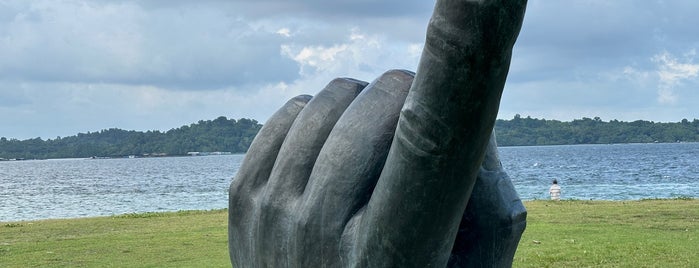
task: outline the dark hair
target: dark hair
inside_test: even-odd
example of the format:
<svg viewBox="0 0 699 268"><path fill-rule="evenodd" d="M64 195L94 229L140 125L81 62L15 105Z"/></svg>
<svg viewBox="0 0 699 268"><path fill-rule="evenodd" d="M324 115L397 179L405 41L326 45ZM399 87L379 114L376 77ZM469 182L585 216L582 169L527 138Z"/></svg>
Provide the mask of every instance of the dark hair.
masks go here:
<svg viewBox="0 0 699 268"><path fill-rule="evenodd" d="M554 179L553 182L553 184L557 184L558 183L556 179Z"/></svg>

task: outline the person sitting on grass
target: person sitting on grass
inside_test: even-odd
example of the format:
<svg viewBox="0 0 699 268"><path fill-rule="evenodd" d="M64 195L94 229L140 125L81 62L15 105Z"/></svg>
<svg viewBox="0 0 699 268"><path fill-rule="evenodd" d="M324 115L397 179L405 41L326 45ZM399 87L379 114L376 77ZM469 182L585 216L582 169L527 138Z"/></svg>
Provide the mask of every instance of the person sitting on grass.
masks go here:
<svg viewBox="0 0 699 268"><path fill-rule="evenodd" d="M551 200L556 200L556 201L560 200L561 191L561 187L558 184L557 180L555 178L549 190Z"/></svg>

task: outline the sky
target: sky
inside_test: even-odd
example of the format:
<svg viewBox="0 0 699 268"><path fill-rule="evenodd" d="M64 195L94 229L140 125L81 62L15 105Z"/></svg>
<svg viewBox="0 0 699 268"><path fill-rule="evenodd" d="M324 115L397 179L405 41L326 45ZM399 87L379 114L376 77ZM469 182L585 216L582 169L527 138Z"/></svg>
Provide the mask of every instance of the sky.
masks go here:
<svg viewBox="0 0 699 268"><path fill-rule="evenodd" d="M370 82L389 69L416 69L434 1L306 0L204 0L200 1L40 0L0 0L0 137L23 139L36 138L51 139L111 128L164 131L221 116L254 119L262 123L287 100L299 94L315 94L335 77L350 77ZM521 33L515 46L510 70L497 118L510 119L517 115L565 121L587 117L599 117L604 120L672 122L699 117L699 15L699 0L575 0L557 1L529 0Z"/></svg>

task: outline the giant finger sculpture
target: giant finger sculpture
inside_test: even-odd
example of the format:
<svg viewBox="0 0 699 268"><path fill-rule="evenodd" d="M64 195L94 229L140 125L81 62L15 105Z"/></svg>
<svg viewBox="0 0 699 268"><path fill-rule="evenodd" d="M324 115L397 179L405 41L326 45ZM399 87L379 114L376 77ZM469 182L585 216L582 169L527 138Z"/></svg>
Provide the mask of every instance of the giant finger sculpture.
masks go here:
<svg viewBox="0 0 699 268"><path fill-rule="evenodd" d="M509 266L525 224L526 212L500 164L492 130L509 67L512 49L522 23L526 1L484 0L438 0L428 28L425 46L416 74L399 70L388 71L370 84L352 79L335 79L314 97L300 96L289 101L267 121L253 142L230 188L229 203L229 249L232 263L237 267L422 267Z"/></svg>

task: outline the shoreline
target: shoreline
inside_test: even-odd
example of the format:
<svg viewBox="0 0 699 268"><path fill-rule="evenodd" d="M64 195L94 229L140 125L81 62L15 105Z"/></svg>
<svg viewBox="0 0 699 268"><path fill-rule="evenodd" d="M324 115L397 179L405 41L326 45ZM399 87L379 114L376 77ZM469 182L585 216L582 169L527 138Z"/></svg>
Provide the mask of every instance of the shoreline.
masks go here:
<svg viewBox="0 0 699 268"><path fill-rule="evenodd" d="M55 218L49 218L31 219L12 221L0 221L0 226L5 224L24 223L40 222L49 221L65 221L86 219L109 218L131 217L135 218L142 217L152 217L157 215L174 214L198 214L212 212L216 212L227 211L229 208L214 208L212 209L205 209L183 210L168 210L140 212L130 212L118 214L94 215L90 216Z"/></svg>
<svg viewBox="0 0 699 268"><path fill-rule="evenodd" d="M612 146L621 145L652 145L656 144L660 145L675 144L699 144L699 141L680 141L678 142L641 142L619 143L579 143L561 144L533 145L498 145L498 148L527 147L546 147L567 146L593 146L614 145Z"/></svg>
<svg viewBox="0 0 699 268"><path fill-rule="evenodd" d="M115 156L103 156L81 157L74 157L52 158L32 158L28 159L22 158L16 158L10 159L4 158L0 158L0 162L12 162L35 161L50 161L73 160L99 160L122 159L131 159L154 158L168 158L191 157L198 157L219 156L242 155L246 153L222 152L195 152L199 154L172 155L137 155Z"/></svg>
<svg viewBox="0 0 699 268"><path fill-rule="evenodd" d="M0 226L10 224L39 222L50 221L65 221L86 219L107 218L144 218L158 216L158 215L163 216L169 214L198 214L228 211L228 208L214 208L210 209L178 210L146 211L148 212L131 212L119 214L99 215L79 217L53 218L30 219L26 220L8 221L0 221ZM551 202L552 204L577 203L587 204L592 203L623 203L638 202L661 201L692 201L699 200L699 198L691 197L677 197L673 198L649 198L622 200L593 200L571 199L562 199L558 201L543 199L522 200L525 206L529 203L542 202Z"/></svg>
<svg viewBox="0 0 699 268"><path fill-rule="evenodd" d="M203 156L241 155L245 155L245 152L187 152L189 153L180 155L176 154L171 155L155 153L151 154L139 155L99 156L83 157L44 158L0 158L0 162L36 161L49 160L67 160L78 159L91 160L137 158L159 158L180 157ZM558 144L551 144L539 145L535 144L519 145L498 145L498 148L534 147L546 147L569 146L590 146L613 145L632 145L675 144L699 144L699 141L678 141L674 142L641 142L619 143L580 143Z"/></svg>

